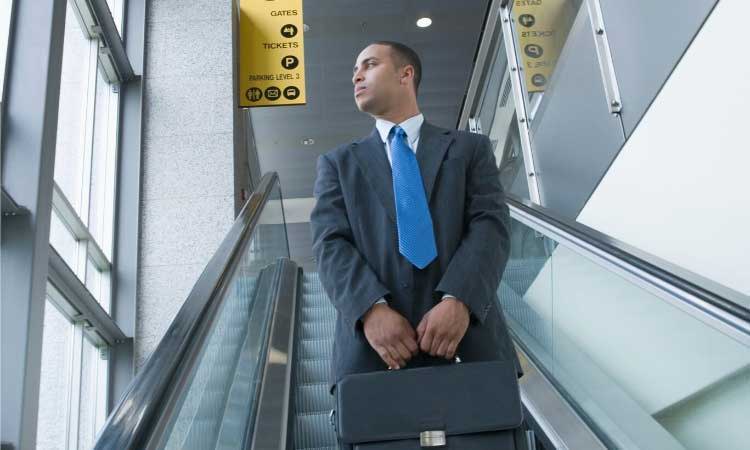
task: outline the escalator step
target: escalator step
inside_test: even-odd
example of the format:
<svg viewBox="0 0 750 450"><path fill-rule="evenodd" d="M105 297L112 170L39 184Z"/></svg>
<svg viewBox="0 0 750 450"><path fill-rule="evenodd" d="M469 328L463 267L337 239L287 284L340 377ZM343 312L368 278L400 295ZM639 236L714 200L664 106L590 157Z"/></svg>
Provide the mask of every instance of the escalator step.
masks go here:
<svg viewBox="0 0 750 450"><path fill-rule="evenodd" d="M320 308L328 308L333 306L327 297L321 297L319 298L311 296L305 296L303 300L303 307Z"/></svg>
<svg viewBox="0 0 750 450"><path fill-rule="evenodd" d="M302 311L302 318L303 322L318 321L335 321L335 309L332 307L321 307L317 308L311 307L304 307Z"/></svg>
<svg viewBox="0 0 750 450"><path fill-rule="evenodd" d="M297 415L295 423L295 447L298 449L335 447L336 443L335 431L330 423L329 413L324 413Z"/></svg>
<svg viewBox="0 0 750 450"><path fill-rule="evenodd" d="M328 338L326 339L309 339L300 341L300 359L330 359L332 355L333 338Z"/></svg>
<svg viewBox="0 0 750 450"><path fill-rule="evenodd" d="M299 385L317 383L323 383L328 382L331 371L330 361L326 359L314 359L310 360L300 360L298 364L297 373L297 384Z"/></svg>
<svg viewBox="0 0 750 450"><path fill-rule="evenodd" d="M298 385L296 393L296 411L298 415L302 414L319 413L328 413L334 407L334 398L329 392L327 383L317 383L319 384Z"/></svg>
<svg viewBox="0 0 750 450"><path fill-rule="evenodd" d="M305 340L310 339L324 339L333 338L334 334L334 322L318 322L316 323L301 323L301 339Z"/></svg>

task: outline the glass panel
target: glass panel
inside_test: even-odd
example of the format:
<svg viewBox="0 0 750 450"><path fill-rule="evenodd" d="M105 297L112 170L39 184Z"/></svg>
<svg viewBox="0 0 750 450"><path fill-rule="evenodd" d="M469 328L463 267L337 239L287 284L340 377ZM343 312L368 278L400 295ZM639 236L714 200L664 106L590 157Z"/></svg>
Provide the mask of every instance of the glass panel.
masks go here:
<svg viewBox="0 0 750 450"><path fill-rule="evenodd" d="M86 122L85 118L88 98L90 41L85 38L75 14L68 2L66 17L59 104L54 178L75 210L80 213Z"/></svg>
<svg viewBox="0 0 750 450"><path fill-rule="evenodd" d="M54 450L66 448L68 410L70 390L70 381L71 347L73 326L68 320L50 301L46 301L44 317L39 399L37 430L37 450Z"/></svg>
<svg viewBox="0 0 750 450"><path fill-rule="evenodd" d="M530 121L536 116L536 110L553 77L555 68L578 10L582 4L582 0L514 0L511 11L515 46L523 72L522 82L524 91L527 95L526 100Z"/></svg>
<svg viewBox="0 0 750 450"><path fill-rule="evenodd" d="M511 74L504 45L501 38L493 53L492 60L487 77L480 96L480 104L477 114L482 124L482 132L488 136L492 144L496 160L500 170L502 183L505 190L521 198L529 199L528 184L524 164L511 79Z"/></svg>
<svg viewBox="0 0 750 450"><path fill-rule="evenodd" d="M93 447L95 437L97 432L97 423L98 405L104 392L99 392L99 378L98 373L100 368L101 362L99 355L99 349L92 344L88 339L83 338L83 350L82 361L80 410L79 415L79 449L89 449Z"/></svg>
<svg viewBox="0 0 750 450"><path fill-rule="evenodd" d="M222 299L215 299L222 302L201 350L187 386L182 392L177 408L158 448L179 449L231 448L239 446L245 435L245 424L253 422L250 418L261 379L260 371L271 311L270 284L276 260L289 255L280 190L277 186L271 200L265 207L254 233L243 252L243 257L235 269L229 286Z"/></svg>
<svg viewBox="0 0 750 450"><path fill-rule="evenodd" d="M90 293L97 299L100 297L101 275L96 266L94 262L91 258L87 258L86 284L85 284Z"/></svg>
<svg viewBox="0 0 750 450"><path fill-rule="evenodd" d="M98 69L97 73L92 161L88 228L105 254L111 258L111 252L114 191L115 155L117 120L117 94L112 91L112 86L107 83Z"/></svg>
<svg viewBox="0 0 750 450"><path fill-rule="evenodd" d="M55 209L53 208L51 216L50 231L50 243L71 269L77 273L78 242L73 234L62 221Z"/></svg>
<svg viewBox="0 0 750 450"><path fill-rule="evenodd" d="M606 268L545 237L515 219L512 226L513 253L504 275L499 294L510 327L518 342L578 410L610 448L675 449L738 449L747 447L743 424L747 417L741 406L750 404L750 348L702 318L691 315Z"/></svg>

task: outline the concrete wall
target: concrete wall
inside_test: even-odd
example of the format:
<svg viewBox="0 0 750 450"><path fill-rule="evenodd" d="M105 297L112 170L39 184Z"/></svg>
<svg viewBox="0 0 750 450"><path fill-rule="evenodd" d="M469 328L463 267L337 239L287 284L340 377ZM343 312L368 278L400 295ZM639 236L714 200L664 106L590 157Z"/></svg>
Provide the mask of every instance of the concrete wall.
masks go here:
<svg viewBox="0 0 750 450"><path fill-rule="evenodd" d="M140 367L157 345L203 269L233 222L233 185L232 26L231 1L197 0L186 2L175 0L161 0L149 4L146 31L146 60L144 70L144 128L142 152L142 193L141 197L137 320L135 343L136 366Z"/></svg>

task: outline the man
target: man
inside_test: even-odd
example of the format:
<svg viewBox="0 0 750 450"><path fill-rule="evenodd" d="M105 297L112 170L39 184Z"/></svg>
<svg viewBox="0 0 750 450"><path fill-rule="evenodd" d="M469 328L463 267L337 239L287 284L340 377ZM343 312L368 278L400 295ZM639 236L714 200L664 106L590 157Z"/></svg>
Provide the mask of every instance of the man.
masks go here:
<svg viewBox="0 0 750 450"><path fill-rule="evenodd" d="M339 147L319 158L314 193L317 201L310 218L320 279L338 313L333 350L332 385L348 374L449 363L458 355L463 362L506 360L518 361L495 295L509 254L509 216L489 140L483 135L442 129L425 122L416 101L421 75L421 63L416 53L402 44L383 41L367 46L357 57L352 80L357 108L375 118L375 130L365 139Z"/></svg>

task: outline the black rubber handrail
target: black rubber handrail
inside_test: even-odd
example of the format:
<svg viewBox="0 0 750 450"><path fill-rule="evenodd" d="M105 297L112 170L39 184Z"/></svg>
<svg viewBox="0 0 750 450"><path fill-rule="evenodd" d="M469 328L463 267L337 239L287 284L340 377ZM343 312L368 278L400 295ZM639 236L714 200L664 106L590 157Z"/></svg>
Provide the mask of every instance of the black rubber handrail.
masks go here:
<svg viewBox="0 0 750 450"><path fill-rule="evenodd" d="M506 201L508 205L540 220L562 231L587 244L613 256L631 266L636 268L725 312L741 320L750 323L750 310L740 304L741 299L747 299L744 295L684 269L674 264L650 254L575 221L563 218L558 214L548 209L510 194L506 194Z"/></svg>
<svg viewBox="0 0 750 450"><path fill-rule="evenodd" d="M216 299L222 285L228 282L227 277L238 253L252 234L264 208L278 182L278 175L274 172L265 174L256 189L245 204L228 233L202 273L156 349L130 385L106 422L94 446L96 450L113 449L123 450L139 448L158 412L163 399L201 323L205 313Z"/></svg>

